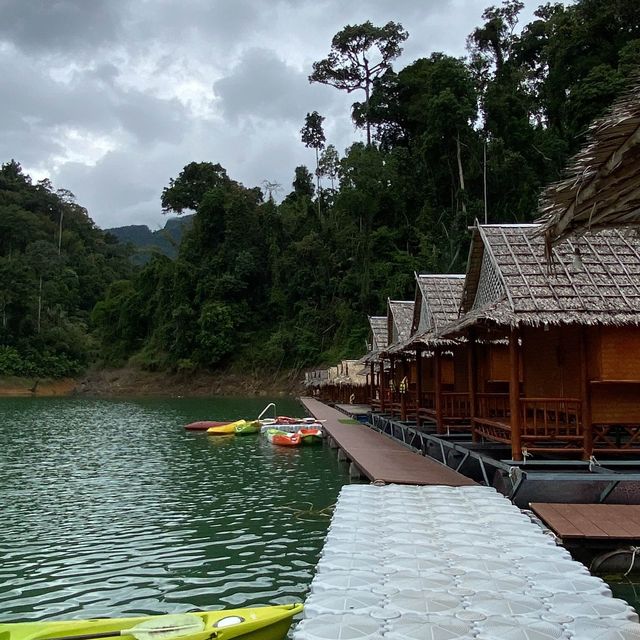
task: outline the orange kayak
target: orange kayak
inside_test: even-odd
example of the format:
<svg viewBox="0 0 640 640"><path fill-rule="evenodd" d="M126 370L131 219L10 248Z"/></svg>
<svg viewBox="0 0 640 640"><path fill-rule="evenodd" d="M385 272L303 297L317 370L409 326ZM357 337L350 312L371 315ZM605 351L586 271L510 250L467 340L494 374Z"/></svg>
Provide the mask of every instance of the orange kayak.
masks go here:
<svg viewBox="0 0 640 640"><path fill-rule="evenodd" d="M299 446L303 443L299 433L289 433L281 431L277 429L269 429L266 433L268 439L272 444L282 446Z"/></svg>

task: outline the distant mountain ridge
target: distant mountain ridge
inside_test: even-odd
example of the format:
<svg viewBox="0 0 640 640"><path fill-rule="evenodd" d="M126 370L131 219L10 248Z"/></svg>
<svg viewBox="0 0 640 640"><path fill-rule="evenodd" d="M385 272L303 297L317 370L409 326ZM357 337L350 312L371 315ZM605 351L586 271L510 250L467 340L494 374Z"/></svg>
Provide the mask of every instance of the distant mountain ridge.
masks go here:
<svg viewBox="0 0 640 640"><path fill-rule="evenodd" d="M184 215L184 216L169 218L166 222L164 228L153 231L146 225L130 225L105 229L109 233L116 237L121 244L132 244L136 251L133 257L133 261L139 264L147 263L153 254L158 252L173 259L177 256L178 248L185 230L190 227L193 221L194 215Z"/></svg>

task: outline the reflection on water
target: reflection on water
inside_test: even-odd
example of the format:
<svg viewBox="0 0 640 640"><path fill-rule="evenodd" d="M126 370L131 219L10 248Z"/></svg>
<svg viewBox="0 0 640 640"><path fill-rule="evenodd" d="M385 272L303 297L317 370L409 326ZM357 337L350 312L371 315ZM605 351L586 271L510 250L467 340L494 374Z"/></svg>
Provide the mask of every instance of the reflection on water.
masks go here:
<svg viewBox="0 0 640 640"><path fill-rule="evenodd" d="M185 432L182 425L195 420L254 418L267 403L266 399L112 401L77 399L1 399L0 410L0 620L117 616L300 601L310 581L328 524L328 517L295 517L308 501L318 510L334 503L341 485L348 481L346 471L326 447L291 449L274 447L259 436L224 437ZM300 414L303 410L293 401L277 400L279 414Z"/></svg>
<svg viewBox="0 0 640 640"><path fill-rule="evenodd" d="M612 591L613 596L625 600L640 613L640 574L635 572L626 577L620 574L614 575L603 575L601 576L609 585Z"/></svg>

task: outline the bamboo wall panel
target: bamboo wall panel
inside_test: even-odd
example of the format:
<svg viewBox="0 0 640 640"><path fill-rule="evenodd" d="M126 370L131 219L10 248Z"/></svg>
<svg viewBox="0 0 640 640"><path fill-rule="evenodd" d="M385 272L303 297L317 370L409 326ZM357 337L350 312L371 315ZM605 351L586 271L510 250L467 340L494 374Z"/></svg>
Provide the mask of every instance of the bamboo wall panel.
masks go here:
<svg viewBox="0 0 640 640"><path fill-rule="evenodd" d="M597 424L635 424L640 423L640 384L592 384L592 423Z"/></svg>
<svg viewBox="0 0 640 640"><path fill-rule="evenodd" d="M640 328L634 327L603 327L600 334L601 364L600 379L608 380L640 381Z"/></svg>

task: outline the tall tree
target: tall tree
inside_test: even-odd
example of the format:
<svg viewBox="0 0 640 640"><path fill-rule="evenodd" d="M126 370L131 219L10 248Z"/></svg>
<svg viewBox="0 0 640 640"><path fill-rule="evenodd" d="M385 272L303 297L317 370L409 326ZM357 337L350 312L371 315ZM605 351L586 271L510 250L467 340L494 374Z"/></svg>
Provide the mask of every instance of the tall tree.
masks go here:
<svg viewBox="0 0 640 640"><path fill-rule="evenodd" d="M349 93L361 89L365 94L365 114L368 114L371 89L375 80L391 68L391 64L402 52L401 44L408 38L408 33L400 24L391 21L379 28L368 21L359 25L347 25L333 37L330 52L326 58L313 63L313 71L308 81L330 85ZM371 127L367 116L366 121L367 144L371 144Z"/></svg>
<svg viewBox="0 0 640 640"><path fill-rule="evenodd" d="M307 113L304 126L301 130L301 139L307 148L312 148L315 150L316 162L316 168L315 172L316 176L318 214L320 215L320 178L319 155L319 150L324 148L326 139L322 125L325 118L321 116L316 110L311 113Z"/></svg>
<svg viewBox="0 0 640 640"><path fill-rule="evenodd" d="M329 178L332 191L335 189L335 181L338 177L340 168L340 160L336 147L330 144L323 151L319 160L318 170L320 175Z"/></svg>

